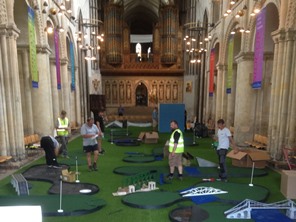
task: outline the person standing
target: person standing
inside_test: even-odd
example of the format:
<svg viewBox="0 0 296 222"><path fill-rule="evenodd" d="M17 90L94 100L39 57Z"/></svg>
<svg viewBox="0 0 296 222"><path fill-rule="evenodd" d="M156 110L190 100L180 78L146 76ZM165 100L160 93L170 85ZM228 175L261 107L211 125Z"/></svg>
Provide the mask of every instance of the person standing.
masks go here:
<svg viewBox="0 0 296 222"><path fill-rule="evenodd" d="M124 112L124 109L120 103L120 105L118 109L118 116L123 116Z"/></svg>
<svg viewBox="0 0 296 222"><path fill-rule="evenodd" d="M168 177L169 180L173 179L175 167L179 168L178 169L178 177L181 181L183 178L183 170L182 159L182 155L184 152L184 140L182 131L179 129L178 124L176 120L171 120L170 125L172 132L169 142L169 161L170 173Z"/></svg>
<svg viewBox="0 0 296 222"><path fill-rule="evenodd" d="M66 111L62 110L60 116L57 120L56 123L56 127L57 135L58 139L61 144L61 150L63 157L68 158L69 158L68 153L67 145L68 143L68 138L70 130L70 124L69 120L66 116Z"/></svg>
<svg viewBox="0 0 296 222"><path fill-rule="evenodd" d="M99 151L97 139L101 134L100 130L98 128L94 123L94 119L91 117L89 117L86 123L82 125L81 130L81 134L83 138L83 150L86 154L87 156L88 170L91 171L97 171L97 163ZM94 155L93 160L93 164L91 160L91 155L93 153Z"/></svg>
<svg viewBox="0 0 296 222"><path fill-rule="evenodd" d="M156 106L153 110L152 115L152 123L153 131L157 131L158 121L158 110Z"/></svg>
<svg viewBox="0 0 296 222"><path fill-rule="evenodd" d="M227 182L227 175L226 160L226 156L231 143L233 148L235 149L235 152L238 152L238 150L235 144L230 131L225 125L225 123L223 119L219 119L217 122L218 131L217 134L218 144L217 149L217 153L219 161L220 172L219 173L219 179L216 179L222 181Z"/></svg>
<svg viewBox="0 0 296 222"><path fill-rule="evenodd" d="M47 166L50 167L56 168L60 168L60 166L57 161L57 157L59 153L59 149L60 145L56 139L54 137L50 136L43 136L41 139L40 144L41 148L43 148L45 152L45 157Z"/></svg>
<svg viewBox="0 0 296 222"><path fill-rule="evenodd" d="M99 145L98 143L99 154L103 155L105 152L105 151L102 147L102 140L104 136L105 128L105 121L107 121L107 119L104 115L104 111L100 110L96 118L95 119L95 123L100 131L101 131L101 135L98 139L98 141Z"/></svg>

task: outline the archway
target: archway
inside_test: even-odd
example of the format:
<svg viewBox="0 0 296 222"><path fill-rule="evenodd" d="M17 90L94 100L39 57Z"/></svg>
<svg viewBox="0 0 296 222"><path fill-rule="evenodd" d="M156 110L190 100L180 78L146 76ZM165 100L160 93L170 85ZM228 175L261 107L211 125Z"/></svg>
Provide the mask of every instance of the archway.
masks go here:
<svg viewBox="0 0 296 222"><path fill-rule="evenodd" d="M148 91L146 85L141 82L140 82L137 87L136 90L136 106L147 106L148 104Z"/></svg>

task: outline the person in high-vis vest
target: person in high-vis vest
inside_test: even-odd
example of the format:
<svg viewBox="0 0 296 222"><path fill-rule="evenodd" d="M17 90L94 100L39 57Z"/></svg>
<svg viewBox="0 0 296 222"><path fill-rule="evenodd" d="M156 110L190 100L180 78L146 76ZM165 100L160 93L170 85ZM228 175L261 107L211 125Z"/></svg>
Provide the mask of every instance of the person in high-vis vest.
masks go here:
<svg viewBox="0 0 296 222"><path fill-rule="evenodd" d="M182 131L179 129L178 124L176 120L172 120L170 124L171 130L172 128L172 133L169 142L169 159L170 175L169 173L168 177L169 180L173 179L175 167L179 168L178 169L178 177L181 181L183 178L183 170L182 159L182 155L184 152L184 140Z"/></svg>
<svg viewBox="0 0 296 222"><path fill-rule="evenodd" d="M56 124L57 137L59 141L61 144L61 148L62 156L69 159L67 147L68 142L68 138L70 129L70 124L69 120L66 116L66 111L62 110L61 113L60 117L57 119Z"/></svg>

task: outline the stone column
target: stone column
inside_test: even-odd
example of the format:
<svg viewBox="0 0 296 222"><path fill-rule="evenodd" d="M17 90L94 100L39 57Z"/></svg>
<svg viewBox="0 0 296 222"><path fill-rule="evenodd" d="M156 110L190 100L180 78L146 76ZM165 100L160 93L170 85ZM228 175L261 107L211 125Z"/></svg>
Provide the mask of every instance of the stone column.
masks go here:
<svg viewBox="0 0 296 222"><path fill-rule="evenodd" d="M57 85L57 80L56 69L55 58L50 58L50 70L51 84L52 98L53 116L53 124L55 124L55 120L59 117L60 112L59 101Z"/></svg>
<svg viewBox="0 0 296 222"><path fill-rule="evenodd" d="M12 112L13 118L13 125L8 125L8 127L13 127L13 134L15 142L15 147L16 157L19 159L24 159L25 157L24 137L23 126L22 105L21 98L20 85L19 72L18 63L17 59L9 59L10 72L9 75L11 79L12 102L13 114ZM7 38L8 48L8 52L7 56L10 58L17 58L17 46L16 39L19 37L19 31L14 24L8 29L9 37Z"/></svg>
<svg viewBox="0 0 296 222"><path fill-rule="evenodd" d="M280 101L281 103L279 119L279 131L280 129L279 138L280 142L282 142L279 147L281 147L285 145L287 145L288 139L287 123L290 121L287 117L289 116L289 100L290 94L292 94L290 87L290 83L293 78L292 77L292 67L293 61L292 59L295 55L294 47L295 41L295 31L288 31L286 34L286 38L285 45L286 49L285 52L285 56L286 60L283 62L283 66L284 72L282 72L282 82L281 97ZM279 148L277 153L281 152Z"/></svg>
<svg viewBox="0 0 296 222"><path fill-rule="evenodd" d="M63 102L62 109L64 109L67 113L68 118L70 118L71 113L70 108L70 84L71 84L69 80L68 65L68 59L64 58L60 60L61 66L61 80L62 92Z"/></svg>
<svg viewBox="0 0 296 222"><path fill-rule="evenodd" d="M236 87L237 69L237 64L234 64L233 67L232 84L231 89L231 93L229 94L227 94L227 107L226 120L226 124L228 127L233 126L234 126L235 104Z"/></svg>
<svg viewBox="0 0 296 222"><path fill-rule="evenodd" d="M82 124L81 113L81 107L80 94L81 90L79 86L80 85L79 81L78 70L78 66L76 66L75 69L75 91L71 92L74 93L75 105L75 115L76 113L75 119L79 126L80 125Z"/></svg>
<svg viewBox="0 0 296 222"><path fill-rule="evenodd" d="M268 142L269 146L268 147L272 157L277 159L276 155L278 147L284 142L282 140L280 143L279 136L279 127L281 121L279 117L280 109L280 92L282 87L281 83L283 64L285 46L284 42L285 38L285 33L282 29L273 33L273 37L275 44L275 48L274 55L276 55L274 61L272 80L271 97L271 105L269 123L268 138Z"/></svg>
<svg viewBox="0 0 296 222"><path fill-rule="evenodd" d="M22 51L22 63L21 63L23 67L23 76L24 92L22 104L23 106L23 116L26 127L26 132L29 134L33 134L34 132L33 116L32 103L31 87L32 85L29 67L29 57L28 48L24 48Z"/></svg>
<svg viewBox="0 0 296 222"><path fill-rule="evenodd" d="M226 66L221 64L217 66L217 78L215 94L216 100L216 108L215 121L216 121L221 118L223 118L223 101L225 93L224 90L224 77L226 69Z"/></svg>
<svg viewBox="0 0 296 222"><path fill-rule="evenodd" d="M5 96L5 102L2 104L6 106L6 112L7 130L5 131L5 135L8 139L7 144L7 155L12 155L15 159L16 155L15 142L13 127L12 128L14 121L13 117L12 94L11 89L12 89L10 73L8 58L7 40L6 33L4 33L6 34L1 36L1 45L0 43L1 50L3 73L4 92Z"/></svg>
<svg viewBox="0 0 296 222"><path fill-rule="evenodd" d="M255 121L255 105L256 103L255 98L256 92L251 86L251 81L250 81L252 73L253 67L253 53L242 53L235 57L235 59L238 65L237 68L237 85L240 86L236 88L236 95L235 102L236 100L235 109L235 117L234 121L235 125L235 140L238 145L244 145L244 141L248 140L252 140L254 131Z"/></svg>
<svg viewBox="0 0 296 222"><path fill-rule="evenodd" d="M37 61L39 77L39 88L33 88L32 91L34 121L35 133L42 135L52 135L53 131L53 123L52 118L53 114L52 101L52 96L50 76L49 59L49 55L50 49L46 46L37 46Z"/></svg>
<svg viewBox="0 0 296 222"><path fill-rule="evenodd" d="M6 30L4 29L0 29L0 42L1 40L0 49L0 126L1 124L0 131L0 155L10 155L10 151L6 149L9 147L8 137L7 132L8 134L7 119L7 114L6 109L7 111L6 101L7 95L6 97L5 90L5 86L4 79L7 72L7 63L5 66L5 62L7 62L6 49L5 45L6 43L5 38L6 40Z"/></svg>

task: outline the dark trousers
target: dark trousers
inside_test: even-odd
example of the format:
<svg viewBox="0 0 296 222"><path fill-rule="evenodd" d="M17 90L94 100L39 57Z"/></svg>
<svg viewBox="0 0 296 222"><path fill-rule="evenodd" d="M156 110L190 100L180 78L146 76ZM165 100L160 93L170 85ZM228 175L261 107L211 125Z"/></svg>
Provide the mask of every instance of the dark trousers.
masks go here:
<svg viewBox="0 0 296 222"><path fill-rule="evenodd" d="M56 137L58 141L61 145L60 152L61 152L63 156L67 156L68 154L67 146L68 142L68 137L66 136L58 136Z"/></svg>
<svg viewBox="0 0 296 222"><path fill-rule="evenodd" d="M223 179L227 179L227 175L226 160L227 149L221 149L217 150L219 165L220 167L219 178Z"/></svg>
<svg viewBox="0 0 296 222"><path fill-rule="evenodd" d="M45 152L46 164L49 165L58 165L57 160L54 149L55 149L54 144L52 140L49 136L46 136L41 138L41 144L40 144L42 148L43 148Z"/></svg>

